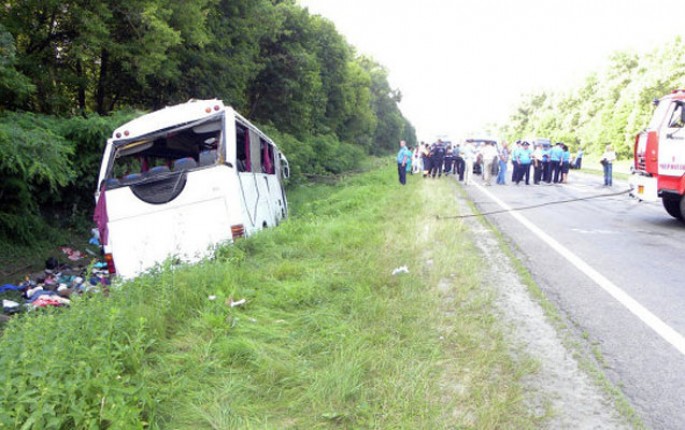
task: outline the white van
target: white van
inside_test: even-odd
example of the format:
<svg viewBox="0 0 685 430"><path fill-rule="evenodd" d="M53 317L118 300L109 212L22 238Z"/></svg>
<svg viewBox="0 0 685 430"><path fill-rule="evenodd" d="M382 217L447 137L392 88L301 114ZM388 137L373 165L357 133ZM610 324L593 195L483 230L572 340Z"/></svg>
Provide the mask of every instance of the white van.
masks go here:
<svg viewBox="0 0 685 430"><path fill-rule="evenodd" d="M226 106L219 100L198 100L156 111L133 120L116 129L106 145L99 174L95 216L109 271L126 278L134 277L170 257L192 262L210 255L216 246L265 228L277 225L288 216L288 208L283 182L289 175L288 162L273 141L230 107Z"/></svg>

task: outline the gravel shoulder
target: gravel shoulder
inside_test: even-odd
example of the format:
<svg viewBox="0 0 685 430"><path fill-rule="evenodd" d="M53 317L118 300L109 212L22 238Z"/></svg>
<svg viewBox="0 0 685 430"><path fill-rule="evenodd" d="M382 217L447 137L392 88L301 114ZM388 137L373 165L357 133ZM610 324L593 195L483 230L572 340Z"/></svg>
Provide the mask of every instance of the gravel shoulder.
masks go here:
<svg viewBox="0 0 685 430"><path fill-rule="evenodd" d="M625 429L632 428L614 407L614 399L599 386L596 381L581 368L575 355L583 352L568 349L565 345L562 336L549 321L539 303L533 299L514 268L514 264L500 247L500 242L491 229L475 217L464 219L485 262L484 283L496 293L496 311L500 316L514 356L521 359L531 358L539 364L538 371L524 379L527 402L536 415L543 416L550 408L553 416L547 422L547 429ZM458 194L457 199L461 214L472 213L467 199Z"/></svg>

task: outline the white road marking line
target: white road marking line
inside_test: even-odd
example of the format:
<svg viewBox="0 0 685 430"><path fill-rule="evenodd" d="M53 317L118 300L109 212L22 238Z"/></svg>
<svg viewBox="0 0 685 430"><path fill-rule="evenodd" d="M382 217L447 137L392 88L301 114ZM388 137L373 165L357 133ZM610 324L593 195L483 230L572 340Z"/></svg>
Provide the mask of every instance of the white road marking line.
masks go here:
<svg viewBox="0 0 685 430"><path fill-rule="evenodd" d="M650 311L584 261L558 242L519 213L515 211L508 205L479 184L473 184L513 217L578 269L594 281L604 290L667 342L677 349L681 354L685 355L685 337L669 326Z"/></svg>

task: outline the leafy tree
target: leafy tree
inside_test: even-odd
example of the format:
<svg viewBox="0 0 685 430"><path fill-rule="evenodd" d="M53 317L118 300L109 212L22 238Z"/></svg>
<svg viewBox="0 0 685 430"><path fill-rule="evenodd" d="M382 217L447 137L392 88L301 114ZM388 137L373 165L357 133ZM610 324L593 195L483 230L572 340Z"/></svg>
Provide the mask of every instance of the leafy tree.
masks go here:
<svg viewBox="0 0 685 430"><path fill-rule="evenodd" d="M73 149L65 139L54 131L58 127L57 119L35 115L6 112L0 115L0 199L3 203L0 209L0 236L18 238L29 242L35 233L36 227L40 225L39 212L39 196L41 188L54 193L61 187L66 186L73 177L72 163Z"/></svg>
<svg viewBox="0 0 685 430"><path fill-rule="evenodd" d="M347 69L344 95L345 97L345 105L350 108L349 113L336 131L341 140L359 145L368 151L372 147L374 134L378 120L372 108L371 75L364 69L359 59L349 60L346 66Z"/></svg>
<svg viewBox="0 0 685 430"><path fill-rule="evenodd" d="M672 42L641 55L629 52L616 52L610 56L605 67L588 75L580 86L564 93L550 93L542 100L532 96L525 97L511 116L509 123L501 128L508 139L519 139L531 133L542 133L554 139L569 143L574 147L583 147L590 153L601 153L606 144L612 144L620 157L631 157L635 134L646 125L653 111L651 101L676 88L682 87L685 83L685 46L681 38L677 37Z"/></svg>
<svg viewBox="0 0 685 430"><path fill-rule="evenodd" d="M243 113L248 110L248 88L262 68L259 60L260 42L274 28L276 16L271 3L266 0L220 0L212 7L208 9L206 21L207 33L212 36L206 42L191 44L185 43L173 49L170 55L174 56L178 65L179 75L173 79L168 79L158 85L160 90L155 106L197 98L221 98Z"/></svg>
<svg viewBox="0 0 685 430"><path fill-rule="evenodd" d="M16 47L12 35L0 23L0 108L11 108L16 107L24 103L35 89L29 78L18 71L15 66L16 62Z"/></svg>
<svg viewBox="0 0 685 430"><path fill-rule="evenodd" d="M307 134L324 115L326 100L323 96L319 64L315 53L309 49L313 43L314 34L309 26L309 15L306 11L287 2L276 4L277 22L271 36L262 40L260 57L263 67L249 88L249 116L261 122L274 124L277 128L301 137Z"/></svg>
<svg viewBox="0 0 685 430"><path fill-rule="evenodd" d="M401 100L401 93L397 90L392 90L387 80L388 74L385 68L370 58L362 57L360 61L361 66L366 70L371 79L371 105L378 122L374 134L374 144L372 148L372 153L377 154L381 154L395 149L403 134L404 122L403 117L397 105Z"/></svg>

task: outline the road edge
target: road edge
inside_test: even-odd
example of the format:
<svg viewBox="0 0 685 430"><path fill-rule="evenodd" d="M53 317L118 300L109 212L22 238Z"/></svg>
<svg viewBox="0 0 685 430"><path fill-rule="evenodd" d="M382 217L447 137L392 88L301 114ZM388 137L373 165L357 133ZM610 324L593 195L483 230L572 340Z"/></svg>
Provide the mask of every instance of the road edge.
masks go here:
<svg viewBox="0 0 685 430"><path fill-rule="evenodd" d="M554 329L563 346L577 363L580 370L588 376L593 385L612 401L614 410L618 413L624 423L634 429L641 429L646 428L644 423L620 388L610 381L602 369L602 360L601 353L598 348L594 348L586 334L580 333L571 319L548 298L538 284L533 275L523 262L516 251L515 246L478 208L468 195L462 184L457 183L458 198L467 205L475 220L494 237L498 249L502 252L509 262L519 281L523 285L531 300L539 306L543 313L547 323ZM523 352L512 348L512 353L519 353Z"/></svg>

